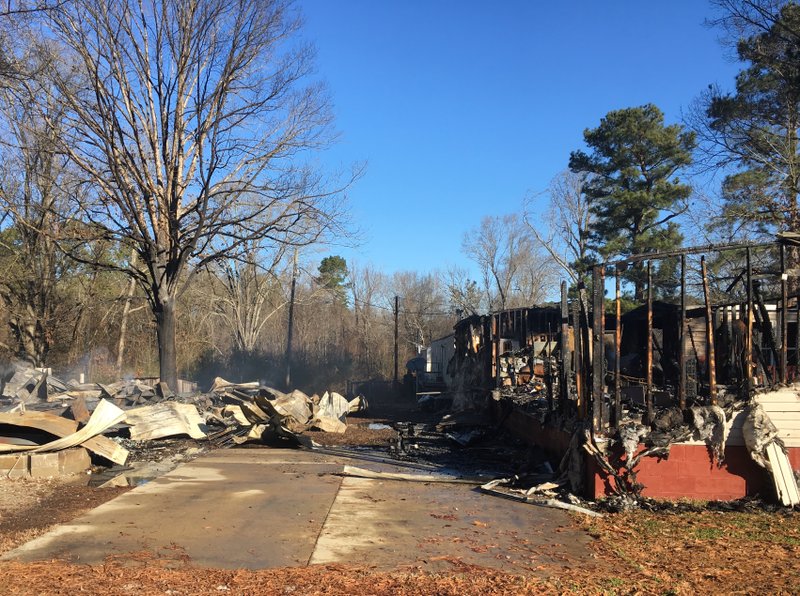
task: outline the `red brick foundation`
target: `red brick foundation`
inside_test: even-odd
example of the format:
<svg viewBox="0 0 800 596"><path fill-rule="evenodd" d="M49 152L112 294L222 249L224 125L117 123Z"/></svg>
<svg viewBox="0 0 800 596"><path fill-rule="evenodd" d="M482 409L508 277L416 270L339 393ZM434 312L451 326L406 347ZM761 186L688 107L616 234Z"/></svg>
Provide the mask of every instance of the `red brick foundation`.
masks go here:
<svg viewBox="0 0 800 596"><path fill-rule="evenodd" d="M772 481L767 471L755 464L745 446L728 446L725 450L725 460L721 468L714 464L707 446L691 444L673 444L668 458L645 457L641 459L636 469L638 483L644 486L642 494L649 497L667 499L729 500L758 495L769 496L773 493ZM527 442L541 447L558 461L568 449L570 436L567 432L544 425L535 417L517 410L505 413L505 427L516 436ZM612 494L612 481L599 467L592 456L585 452L586 472L586 497L592 499ZM800 448L794 447L788 449L790 461L794 470L800 469Z"/></svg>
<svg viewBox="0 0 800 596"><path fill-rule="evenodd" d="M669 458L646 457L640 460L636 470L638 483L644 486L642 494L649 497L667 499L731 500L749 496L763 495L772 491L770 479L766 471L755 464L744 446L730 446L725 449L725 461L720 468L712 463L709 451L706 445L676 444L671 447ZM598 498L612 493L608 476L599 470L593 474L593 481L588 488L588 498ZM794 460L800 455L794 448Z"/></svg>

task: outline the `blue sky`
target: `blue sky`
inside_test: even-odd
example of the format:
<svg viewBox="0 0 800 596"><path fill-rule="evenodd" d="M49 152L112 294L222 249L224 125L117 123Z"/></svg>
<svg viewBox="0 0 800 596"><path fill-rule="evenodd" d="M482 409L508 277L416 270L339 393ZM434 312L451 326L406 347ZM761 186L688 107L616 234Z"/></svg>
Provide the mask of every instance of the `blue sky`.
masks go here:
<svg viewBox="0 0 800 596"><path fill-rule="evenodd" d="M343 255L349 262L370 263L388 273L401 270L430 271L468 263L460 251L463 234L478 225L482 216L521 212L524 196L544 190L551 178L566 167L570 151L581 147L583 129L596 126L608 111L652 102L663 110L669 123L677 122L692 100L712 82L729 89L740 66L730 61L716 40L720 32L704 27L703 20L712 15L712 8L702 0L641 1L627 0L575 0L565 3L513 0L494 2L442 0L299 0L305 19L304 36L316 45L318 75L330 88L340 140L323 158L330 168L366 161L366 173L349 192L354 223L363 231L362 245L356 250L333 247L326 252Z"/></svg>

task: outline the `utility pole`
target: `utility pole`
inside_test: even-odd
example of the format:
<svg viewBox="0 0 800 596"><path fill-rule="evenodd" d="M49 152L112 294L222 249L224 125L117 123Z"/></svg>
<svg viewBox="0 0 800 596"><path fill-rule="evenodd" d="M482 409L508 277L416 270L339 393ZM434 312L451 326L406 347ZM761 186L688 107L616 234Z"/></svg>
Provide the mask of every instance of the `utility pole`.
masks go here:
<svg viewBox="0 0 800 596"><path fill-rule="evenodd" d="M394 304L394 385L397 386L399 380L398 375L399 367L398 369L399 349L398 343L399 339L399 298L396 294Z"/></svg>
<svg viewBox="0 0 800 596"><path fill-rule="evenodd" d="M292 345L293 334L294 314L294 309L297 273L297 249L294 250L294 257L293 270L290 294L290 298L288 320L287 341L286 352L286 367L285 386L288 392L291 388L291 367Z"/></svg>

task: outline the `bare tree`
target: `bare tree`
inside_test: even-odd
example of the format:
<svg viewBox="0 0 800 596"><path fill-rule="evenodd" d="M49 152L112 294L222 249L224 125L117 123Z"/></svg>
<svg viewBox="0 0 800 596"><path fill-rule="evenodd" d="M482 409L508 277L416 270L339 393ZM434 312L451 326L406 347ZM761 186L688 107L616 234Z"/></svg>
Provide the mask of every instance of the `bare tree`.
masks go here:
<svg viewBox="0 0 800 596"><path fill-rule="evenodd" d="M432 340L445 334L452 329L453 319L446 311L446 301L439 275L421 273L410 271L396 272L392 277L389 294L384 297L386 305L391 304L394 296L399 296L400 300L399 316L403 331L403 339L407 347L428 346Z"/></svg>
<svg viewBox="0 0 800 596"><path fill-rule="evenodd" d="M593 259L590 244L591 226L594 218L590 208L588 197L583 193L587 177L586 173L575 173L565 170L552 179L546 193L548 200L547 206L543 208L539 204L541 196L526 198L524 219L537 241L549 254L553 260L569 277L573 284L577 285L581 281L586 282L586 276Z"/></svg>
<svg viewBox="0 0 800 596"><path fill-rule="evenodd" d="M717 9L717 15L706 22L710 26L717 27L726 34L720 41L734 50L741 39L766 32L780 21L780 9L787 4L787 0L711 0L711 5ZM793 35L798 34L786 30L786 34Z"/></svg>
<svg viewBox="0 0 800 596"><path fill-rule="evenodd" d="M279 248L267 259L270 255L254 247L244 261L230 260L219 263L217 270L218 283L213 284L213 312L224 321L224 326L232 332L235 348L245 354L254 354L266 323L287 305L288 297L282 282L287 272L287 265L283 259L285 251Z"/></svg>
<svg viewBox="0 0 800 596"><path fill-rule="evenodd" d="M217 261L241 256L250 240L264 238L277 243L307 244L338 223L341 194L326 191L326 181L303 163L309 151L324 146L330 138L330 115L324 90L318 85L302 86L311 68L311 51L291 44L300 22L289 4L281 0L98 0L70 0L43 18L51 36L70 53L71 78L52 68L50 85L39 90L47 99L56 96L68 108L68 131L58 145L83 172L86 192L75 205L75 217L87 222L96 235L136 249L139 263L103 263L132 275L147 295L157 326L161 378L172 385L177 377L175 333L177 300L197 272Z"/></svg>
<svg viewBox="0 0 800 596"><path fill-rule="evenodd" d="M445 276L447 291L449 295L450 303L451 307L458 313L468 316L478 314L482 308L482 293L476 281L472 279L468 271L462 267L453 266L447 269Z"/></svg>
<svg viewBox="0 0 800 596"><path fill-rule="evenodd" d="M66 159L55 150L56 138L63 130L63 110L56 102L44 102L40 107L53 126L44 126L31 106L35 98L30 85L21 81L4 87L0 93L0 158L2 165L0 172L0 208L8 225L0 231L0 299L7 310L9 323L16 345L12 350L36 366L44 366L51 347L56 325L65 324L63 303L59 298L59 279L70 269L56 245L60 224L58 217L67 208L63 184L71 175ZM26 56L20 61L30 73L49 56L45 53Z"/></svg>
<svg viewBox="0 0 800 596"><path fill-rule="evenodd" d="M0 0L0 89L6 88L11 83L26 81L34 74L30 68L36 64L25 59L25 55L31 49L25 37L18 34L20 20L39 17L48 11L56 9L61 3L70 0Z"/></svg>
<svg viewBox="0 0 800 596"><path fill-rule="evenodd" d="M354 323L357 346L357 353L360 363L366 371L380 370L386 366L388 372L390 350L385 339L389 336L387 322L387 311L380 308L377 304L380 296L385 293L387 282L386 275L371 266L360 266L354 263L350 268L350 291L352 296Z"/></svg>
<svg viewBox="0 0 800 596"><path fill-rule="evenodd" d="M487 216L482 219L480 227L467 233L462 240L462 251L479 266L482 277L483 288L489 310L496 311L514 307L529 306L541 301L545 298L552 281L552 272L547 259L540 254L534 242L530 229L517 214L501 216Z"/></svg>
<svg viewBox="0 0 800 596"><path fill-rule="evenodd" d="M2 0L0 3L0 18L5 17L39 13L55 9L68 0Z"/></svg>

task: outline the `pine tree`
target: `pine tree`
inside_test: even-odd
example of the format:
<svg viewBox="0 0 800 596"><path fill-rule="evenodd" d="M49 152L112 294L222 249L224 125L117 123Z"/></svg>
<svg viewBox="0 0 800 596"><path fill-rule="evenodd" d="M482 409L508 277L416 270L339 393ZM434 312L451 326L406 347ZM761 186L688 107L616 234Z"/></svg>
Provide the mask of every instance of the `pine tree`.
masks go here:
<svg viewBox="0 0 800 596"><path fill-rule="evenodd" d="M665 126L663 114L655 105L647 105L609 112L595 129L586 129L584 139L591 152L575 151L570 156L569 166L572 171L590 173L585 189L594 218L591 230L595 250L605 259L670 250L681 245L683 238L674 219L686 210L691 188L675 177L679 170L691 163L696 136L679 125ZM634 299L643 300L646 287L646 277L642 265L636 265L625 272L625 279L634 285ZM664 293L669 293L670 283L674 278L674 263L668 260L660 263L653 278Z"/></svg>
<svg viewBox="0 0 800 596"><path fill-rule="evenodd" d="M792 1L776 12L762 14L765 20L737 43L737 55L747 66L737 75L734 93L723 93L713 87L706 97L706 148L717 164L738 166L739 170L725 178L722 188L724 208L720 222L737 229L745 226L752 231L763 234L800 229L800 206L797 201L800 190L800 154L798 150L798 133L800 129L800 6Z"/></svg>
<svg viewBox="0 0 800 596"><path fill-rule="evenodd" d="M344 304L347 302L346 293L348 285L346 281L348 274L349 274L346 261L343 257L337 255L334 255L323 258L318 268L319 275L318 282L327 289L333 295L337 302Z"/></svg>

